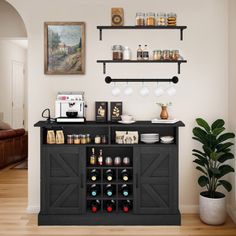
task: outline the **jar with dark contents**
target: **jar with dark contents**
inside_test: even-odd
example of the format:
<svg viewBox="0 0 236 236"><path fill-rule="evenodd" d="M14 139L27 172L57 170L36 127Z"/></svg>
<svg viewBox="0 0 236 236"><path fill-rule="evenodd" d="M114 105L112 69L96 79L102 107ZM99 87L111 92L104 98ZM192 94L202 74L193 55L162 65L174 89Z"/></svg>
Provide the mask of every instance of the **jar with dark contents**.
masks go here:
<svg viewBox="0 0 236 236"><path fill-rule="evenodd" d="M112 54L113 60L123 60L123 49L122 45L113 45L112 50Z"/></svg>

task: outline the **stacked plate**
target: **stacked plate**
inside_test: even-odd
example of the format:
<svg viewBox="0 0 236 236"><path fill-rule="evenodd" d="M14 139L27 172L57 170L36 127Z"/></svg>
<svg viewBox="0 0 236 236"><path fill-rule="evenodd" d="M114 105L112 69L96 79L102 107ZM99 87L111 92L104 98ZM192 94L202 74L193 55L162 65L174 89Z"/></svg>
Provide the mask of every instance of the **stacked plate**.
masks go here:
<svg viewBox="0 0 236 236"><path fill-rule="evenodd" d="M154 143L159 142L159 134L157 133L144 133L146 134L141 134L141 141L145 143L150 144Z"/></svg>

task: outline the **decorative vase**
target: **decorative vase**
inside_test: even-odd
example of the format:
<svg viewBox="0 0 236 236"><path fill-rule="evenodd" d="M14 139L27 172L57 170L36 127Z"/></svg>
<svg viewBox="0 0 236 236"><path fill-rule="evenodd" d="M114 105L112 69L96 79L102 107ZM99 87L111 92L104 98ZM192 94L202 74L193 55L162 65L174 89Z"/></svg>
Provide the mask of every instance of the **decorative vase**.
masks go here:
<svg viewBox="0 0 236 236"><path fill-rule="evenodd" d="M161 110L162 109L160 114L160 118L163 119L168 119L168 115L167 106L161 106Z"/></svg>
<svg viewBox="0 0 236 236"><path fill-rule="evenodd" d="M211 225L220 225L225 223L226 219L226 206L225 195L223 194L224 193L216 192L215 198L212 198L208 197L208 192L202 192L201 191L199 200L200 214L200 219L205 223Z"/></svg>

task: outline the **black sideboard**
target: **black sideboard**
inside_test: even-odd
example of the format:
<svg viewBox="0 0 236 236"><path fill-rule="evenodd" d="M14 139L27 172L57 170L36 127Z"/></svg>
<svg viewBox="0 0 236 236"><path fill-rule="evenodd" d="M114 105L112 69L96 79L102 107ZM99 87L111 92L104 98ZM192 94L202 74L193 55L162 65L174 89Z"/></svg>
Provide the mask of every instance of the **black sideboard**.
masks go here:
<svg viewBox="0 0 236 236"><path fill-rule="evenodd" d="M91 121L80 124L60 124L53 122L40 121L34 125L40 128L41 165L40 174L41 199L38 220L38 225L181 225L181 216L179 211L178 186L178 157L179 135L179 128L185 125L180 121L174 124L153 124L149 121L139 121L133 124L127 125L115 123L98 123ZM107 144L46 144L47 130L63 130L65 137L69 134L77 134L106 135L107 139ZM175 137L173 144L164 144L159 142L154 144L144 144L139 140L139 144L115 144L115 131L137 131L140 133L158 133L162 136L170 135ZM110 156L114 159L117 156L124 157L128 156L130 159L130 166L91 166L89 162L89 158L92 152L92 148L94 148L97 156L102 149L104 157ZM92 169L96 169L100 176L97 181L93 182L89 179L89 175ZM100 202L100 209L95 213L91 212L90 205L95 199ZM94 183L99 187L99 194L95 197L91 196L89 190ZM125 184L120 178L122 169L126 169L129 173L129 179ZM108 169L112 170L114 174L114 179L108 183L105 178L105 174ZM127 200L131 203L130 210L125 213L121 210L121 205ZM114 194L110 196L105 195L105 189L108 184L112 185L114 189ZM127 185L129 189L129 196L124 196L120 193L123 184ZM107 212L106 207L111 198L114 203L114 208L112 212Z"/></svg>

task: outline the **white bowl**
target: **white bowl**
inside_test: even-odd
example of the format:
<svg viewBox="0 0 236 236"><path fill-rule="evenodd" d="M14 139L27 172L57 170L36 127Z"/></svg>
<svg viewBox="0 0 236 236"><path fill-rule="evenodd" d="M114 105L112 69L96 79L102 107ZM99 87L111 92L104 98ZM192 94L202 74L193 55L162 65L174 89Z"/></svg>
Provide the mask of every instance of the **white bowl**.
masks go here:
<svg viewBox="0 0 236 236"><path fill-rule="evenodd" d="M174 137L172 136L164 136L160 138L162 142L172 142L174 139Z"/></svg>
<svg viewBox="0 0 236 236"><path fill-rule="evenodd" d="M121 115L121 117L122 121L127 122L134 120L132 119L134 118L130 115Z"/></svg>

